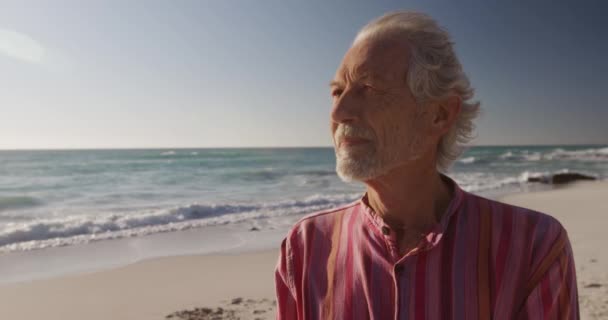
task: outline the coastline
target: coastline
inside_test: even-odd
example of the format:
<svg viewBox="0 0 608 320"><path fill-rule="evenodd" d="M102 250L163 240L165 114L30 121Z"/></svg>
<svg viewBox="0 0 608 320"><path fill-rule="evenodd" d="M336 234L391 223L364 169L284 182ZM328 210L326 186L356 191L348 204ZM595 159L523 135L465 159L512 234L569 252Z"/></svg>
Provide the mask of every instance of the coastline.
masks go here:
<svg viewBox="0 0 608 320"><path fill-rule="evenodd" d="M232 255L270 250L278 250L278 245L288 230L266 225L260 221L254 221L177 231L152 234L144 236L98 241L90 243L0 254L0 285L24 283L60 277L84 275L107 271L150 260L184 256L227 255ZM281 219L283 224L293 224L300 216L291 216Z"/></svg>
<svg viewBox="0 0 608 320"><path fill-rule="evenodd" d="M15 319L131 319L166 319L170 315L175 319L181 319L175 311L199 308L210 308L215 312L221 307L224 319L231 319L230 314L241 319L274 319L274 268L278 255L278 242L271 242L285 234L283 230L262 231L244 233L253 237L267 236L267 246L247 247L252 238L240 239L240 244L222 252L200 252L184 250L182 255L149 259L143 256L133 261L125 260L122 266L105 268L35 280L0 284L0 318ZM579 299L582 319L602 319L608 315L608 254L603 246L608 242L608 237L602 228L608 227L608 204L601 202L608 193L608 181L579 182L549 190L509 194L498 197L498 201L529 208L550 214L559 220L567 230L574 250L578 281ZM200 232L189 230L180 235L182 244L195 241L202 241ZM147 240L147 246L160 245L172 235L166 234ZM143 241L140 239L130 239L117 241ZM35 256L43 252L31 252ZM131 243L126 246L132 248L135 244ZM112 243L104 243L113 248Z"/></svg>

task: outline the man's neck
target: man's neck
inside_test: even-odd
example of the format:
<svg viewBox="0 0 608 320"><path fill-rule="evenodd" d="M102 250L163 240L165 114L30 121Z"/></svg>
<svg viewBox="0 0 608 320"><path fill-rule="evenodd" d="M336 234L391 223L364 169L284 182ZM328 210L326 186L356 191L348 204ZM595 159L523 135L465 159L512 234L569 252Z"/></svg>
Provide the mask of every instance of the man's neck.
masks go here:
<svg viewBox="0 0 608 320"><path fill-rule="evenodd" d="M391 171L385 175L366 182L369 205L387 224L396 230L404 232L425 233L440 220L451 199L451 190L434 167L426 167L421 170L420 166L412 167L402 166Z"/></svg>

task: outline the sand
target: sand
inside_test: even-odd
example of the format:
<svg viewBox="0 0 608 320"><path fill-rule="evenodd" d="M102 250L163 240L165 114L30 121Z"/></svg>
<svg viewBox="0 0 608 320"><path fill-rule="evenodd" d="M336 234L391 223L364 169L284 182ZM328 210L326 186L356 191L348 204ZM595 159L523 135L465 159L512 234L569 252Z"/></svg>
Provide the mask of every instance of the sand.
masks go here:
<svg viewBox="0 0 608 320"><path fill-rule="evenodd" d="M92 319L128 319L132 320L173 319L275 319L273 270L277 259L278 249L247 253L232 254L193 255L150 259L115 269L27 282L0 285L0 319L46 319L51 320ZM575 253L581 308L583 319L608 319L608 234L605 230L608 226L608 201L608 182L587 182L574 184L556 190L517 194L504 197L501 201L546 212L559 219L568 231Z"/></svg>
<svg viewBox="0 0 608 320"><path fill-rule="evenodd" d="M217 255L183 256L152 259L115 269L87 274L76 275L0 286L0 319L88 319L92 320L123 319L138 320L166 319L169 315L174 314L172 319L213 319L217 317L199 317L179 318L176 311L207 307L216 312L218 307L223 308L221 319L230 319L231 309L241 319L273 319L275 314L274 299L274 268L278 255L278 250L272 250L236 255Z"/></svg>

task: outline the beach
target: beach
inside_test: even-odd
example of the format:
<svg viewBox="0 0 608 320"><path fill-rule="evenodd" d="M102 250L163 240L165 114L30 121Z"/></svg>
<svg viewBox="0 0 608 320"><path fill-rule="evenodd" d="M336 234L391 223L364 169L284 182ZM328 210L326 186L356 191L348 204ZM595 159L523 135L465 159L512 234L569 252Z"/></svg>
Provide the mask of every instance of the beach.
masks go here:
<svg viewBox="0 0 608 320"><path fill-rule="evenodd" d="M46 2L5 1L0 7L0 106L0 320L257 320L298 317L303 318L375 320L466 318L509 318L524 313L532 318L574 313L572 287L577 286L582 319L608 319L608 135L605 81L607 41L600 41L608 27L605 3L502 3L426 1L373 1L342 3L327 1L93 1ZM527 208L520 210L491 200Z"/></svg>
<svg viewBox="0 0 608 320"><path fill-rule="evenodd" d="M177 311L207 307L216 312L218 307L224 308L221 319L233 319L229 316L232 309L239 312L234 316L243 319L272 319L274 315L274 300L273 270L277 257L275 250L269 250L260 252L231 255L217 255L183 256L153 259L106 271L41 280L31 282L6 285L0 287L0 319L7 319L150 319L163 319ZM173 319L184 319L175 315ZM241 302L237 303L237 298L242 298ZM185 319L200 319L195 317Z"/></svg>
<svg viewBox="0 0 608 320"><path fill-rule="evenodd" d="M278 242L277 247L243 252L188 255L148 259L117 268L0 285L0 319L142 319L273 319L275 314L273 270L278 256ZM547 191L518 193L502 197L500 201L549 213L558 219L567 229L574 250L582 319L608 319L608 251L604 249L608 240L608 235L604 230L608 224L608 204L602 201L608 194L608 181L595 182L579 182Z"/></svg>

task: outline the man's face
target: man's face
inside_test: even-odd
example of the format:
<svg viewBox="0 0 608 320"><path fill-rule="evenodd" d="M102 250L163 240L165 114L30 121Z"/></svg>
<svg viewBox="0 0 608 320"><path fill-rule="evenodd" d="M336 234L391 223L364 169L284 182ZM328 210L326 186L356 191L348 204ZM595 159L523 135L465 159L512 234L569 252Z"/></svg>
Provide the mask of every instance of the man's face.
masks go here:
<svg viewBox="0 0 608 320"><path fill-rule="evenodd" d="M408 49L405 43L389 39L360 41L348 50L331 84L331 92L333 99L333 106L331 114L331 125L337 161L337 173L345 181L355 180L366 181L382 175L399 166L406 164L419 157L425 143L425 109L418 106L406 82L406 77L409 58Z"/></svg>

